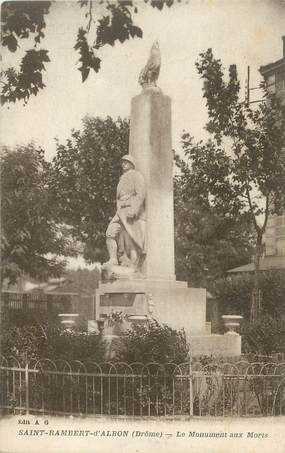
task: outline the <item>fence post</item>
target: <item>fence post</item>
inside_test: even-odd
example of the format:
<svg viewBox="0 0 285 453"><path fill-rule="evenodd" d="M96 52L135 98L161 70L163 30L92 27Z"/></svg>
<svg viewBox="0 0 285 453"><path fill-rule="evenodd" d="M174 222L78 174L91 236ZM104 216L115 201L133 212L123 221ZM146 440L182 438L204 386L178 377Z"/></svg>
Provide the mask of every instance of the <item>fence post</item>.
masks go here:
<svg viewBox="0 0 285 453"><path fill-rule="evenodd" d="M28 295L26 293L22 293L22 308L24 313L27 313L28 311Z"/></svg>
<svg viewBox="0 0 285 453"><path fill-rule="evenodd" d="M47 294L46 297L46 303L47 317L49 322L51 322L53 317L53 312L55 312L56 312L56 310L54 311L53 308L53 296L51 294Z"/></svg>
<svg viewBox="0 0 285 453"><path fill-rule="evenodd" d="M28 358L26 354L25 361L25 402L26 414L29 415L29 373L28 362Z"/></svg>
<svg viewBox="0 0 285 453"><path fill-rule="evenodd" d="M193 404L194 406L193 397L193 381L192 364L192 357L190 354L189 363L189 405L190 415L192 418L193 414Z"/></svg>

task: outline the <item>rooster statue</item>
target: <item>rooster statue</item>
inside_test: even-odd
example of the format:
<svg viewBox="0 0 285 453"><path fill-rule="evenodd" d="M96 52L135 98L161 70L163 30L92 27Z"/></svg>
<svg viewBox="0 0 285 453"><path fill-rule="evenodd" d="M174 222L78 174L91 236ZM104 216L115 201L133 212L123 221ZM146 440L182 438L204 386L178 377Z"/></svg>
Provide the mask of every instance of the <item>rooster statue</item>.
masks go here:
<svg viewBox="0 0 285 453"><path fill-rule="evenodd" d="M139 83L143 88L147 87L156 86L156 82L158 78L160 70L161 62L161 56L158 41L155 41L151 49L149 58L145 66L141 71L139 77Z"/></svg>

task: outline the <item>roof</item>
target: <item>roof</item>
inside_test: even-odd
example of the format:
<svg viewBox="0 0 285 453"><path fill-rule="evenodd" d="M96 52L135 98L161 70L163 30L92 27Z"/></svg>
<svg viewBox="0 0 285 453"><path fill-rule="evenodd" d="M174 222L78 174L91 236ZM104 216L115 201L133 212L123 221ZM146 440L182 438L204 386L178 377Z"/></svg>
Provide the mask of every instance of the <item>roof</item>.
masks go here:
<svg viewBox="0 0 285 453"><path fill-rule="evenodd" d="M276 269L274 270L280 270L285 269L285 256L266 256L260 260L260 270L264 271ZM252 261L251 263L232 269L231 269L226 272L230 273L249 272L253 272L254 270L254 264Z"/></svg>
<svg viewBox="0 0 285 453"><path fill-rule="evenodd" d="M285 63L285 58L283 58L275 62L270 63L266 65L261 66L260 69L261 72L266 72L277 68L284 65Z"/></svg>
<svg viewBox="0 0 285 453"><path fill-rule="evenodd" d="M282 70L285 65L285 35L281 37L283 44L283 57L280 59L274 62L263 65L259 68L260 73L264 76L266 75L270 75L270 73L275 72L279 69L281 68Z"/></svg>

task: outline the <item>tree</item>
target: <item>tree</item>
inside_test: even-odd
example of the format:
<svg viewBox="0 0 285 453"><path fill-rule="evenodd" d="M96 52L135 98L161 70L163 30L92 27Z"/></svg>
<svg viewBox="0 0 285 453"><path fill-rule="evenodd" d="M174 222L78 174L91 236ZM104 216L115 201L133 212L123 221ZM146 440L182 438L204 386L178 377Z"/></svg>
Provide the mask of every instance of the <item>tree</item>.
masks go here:
<svg viewBox="0 0 285 453"><path fill-rule="evenodd" d="M224 178L224 174L228 163L218 151L213 142L195 144L192 138L188 133L183 133L182 138L183 158L176 156L178 171L174 181L175 241L176 272L179 278L187 280L194 286L206 286L210 291L214 281L224 275L229 268L237 266L247 262L251 255L252 249L251 241L252 233L248 215L241 212L239 202L231 193L231 188ZM211 170L220 177L220 190L223 195L223 204L220 197L212 190L208 175Z"/></svg>
<svg viewBox="0 0 285 453"><path fill-rule="evenodd" d="M196 65L199 73L204 82L203 95L206 100L209 118L206 128L217 145L216 154L219 159L225 160L226 164L222 169L224 173L218 167L214 172L211 166L215 162L210 160L204 168L205 172L204 181L210 185L211 193L220 198L222 204L225 197L224 189L221 183L221 175L227 186L227 198L237 200L244 212L248 213L255 232L255 249L254 260L255 272L252 308L252 320L260 315L259 298L259 265L263 250L263 238L269 214L280 213L284 203L284 196L285 184L284 180L285 168L284 152L285 142L285 111L277 97L268 94L265 84L261 86L264 92L264 101L253 106L240 100L240 85L235 64L229 67L228 81L224 80L224 71L221 61L214 58L212 50L208 49L205 53L201 53Z"/></svg>
<svg viewBox="0 0 285 453"><path fill-rule="evenodd" d="M65 255L73 254L73 248L65 227L57 223L47 184L49 169L49 165L45 162L42 149L36 149L33 144L25 146L19 146L12 150L5 148L1 160L2 216L2 281L7 278L10 283L14 283L21 274L27 274L31 277L45 281L49 276L59 276L64 268L64 261L55 257L49 258L47 254Z"/></svg>
<svg viewBox="0 0 285 453"><path fill-rule="evenodd" d="M212 287L212 293L218 301L222 314L237 314L241 315L248 321L250 317L250 303L253 281L253 275L249 273L232 275L216 280ZM266 315L276 319L283 319L285 314L285 272L281 270L275 270L273 271L262 271L262 278L260 282L260 286L262 294L263 315Z"/></svg>
<svg viewBox="0 0 285 453"><path fill-rule="evenodd" d="M242 326L243 350L244 353L249 353L265 355L269 355L279 353L284 354L285 336L285 323L284 319L277 319L267 315L265 315L262 319L250 324L246 323Z"/></svg>
<svg viewBox="0 0 285 453"><path fill-rule="evenodd" d="M26 103L31 95L35 95L45 87L42 74L45 69L45 64L50 61L49 49L38 48L45 36L46 18L53 6L53 2L47 1L7 1L2 4L2 33L1 42L10 52L15 53L21 48L20 44L27 43L29 47L31 40L35 45L27 49L21 59L20 68L10 67L1 71L2 87L2 94L1 99L2 103L13 102L22 100ZM79 54L79 69L83 83L88 77L91 69L97 73L101 66L100 49L106 45L114 46L116 42L122 43L131 38L142 38L143 30L134 24L134 16L138 11L138 5L136 1L129 0L115 1L103 1L79 0L78 4L82 10L82 20L83 24L79 27L74 48ZM151 7L162 10L165 5L169 7L173 4L174 0L145 0Z"/></svg>
<svg viewBox="0 0 285 453"><path fill-rule="evenodd" d="M54 203L57 205L57 212L62 221L70 226L70 233L84 245L84 257L91 262L99 261L105 258L105 232L109 221L116 212L116 188L120 175L120 159L123 155L128 153L129 127L129 122L119 118L116 122L110 117L103 119L86 116L83 120L83 131L73 131L71 137L64 145L57 142L57 154L52 163L53 169L51 178L49 182Z"/></svg>

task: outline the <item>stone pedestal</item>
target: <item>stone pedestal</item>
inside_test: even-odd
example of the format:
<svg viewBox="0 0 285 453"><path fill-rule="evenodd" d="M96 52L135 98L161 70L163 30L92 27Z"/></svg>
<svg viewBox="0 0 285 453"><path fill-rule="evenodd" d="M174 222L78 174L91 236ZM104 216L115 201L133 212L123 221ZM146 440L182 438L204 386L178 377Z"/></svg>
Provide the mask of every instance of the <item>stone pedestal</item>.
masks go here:
<svg viewBox="0 0 285 453"><path fill-rule="evenodd" d="M206 290L199 288L188 288L186 282L178 282L146 279L128 280L121 279L108 283L100 283L99 287L96 294L95 318L99 321L107 320L112 313L121 313L131 321L139 319L140 317L153 318L172 327L177 330L184 329L188 337L191 335L201 335L206 334Z"/></svg>
<svg viewBox="0 0 285 453"><path fill-rule="evenodd" d="M200 336L196 335L190 337L190 350L192 355L195 356L208 355L228 357L241 356L241 336L237 334L238 335L225 335L213 334L211 335L204 335Z"/></svg>
<svg viewBox="0 0 285 453"><path fill-rule="evenodd" d="M130 141L129 152L135 159L137 168L144 176L147 188L146 205L147 222L146 227L147 252L142 273L148 278L153 279L175 280L174 253L174 228L173 205L173 156L171 140L171 101L169 97L164 95L159 88L153 87L144 90L141 94L132 99L131 108Z"/></svg>
<svg viewBox="0 0 285 453"><path fill-rule="evenodd" d="M192 356L208 355L221 356L237 356L241 354L241 335L211 335L209 323L206 322L206 290L199 288L188 288L186 283L160 280L140 279L129 280L120 279L113 282L100 283L99 287L96 292L96 302L94 306L94 317L100 324L104 324L104 332L108 341L116 339L117 332L115 323L111 323L115 328L110 327L109 320L112 315L120 315L124 321L121 326L122 332L131 326L132 322L142 322L148 319L156 319L159 323L166 324L177 330L184 329L189 343Z"/></svg>

